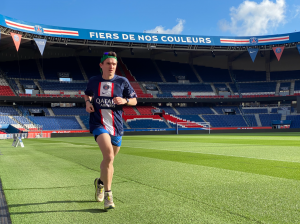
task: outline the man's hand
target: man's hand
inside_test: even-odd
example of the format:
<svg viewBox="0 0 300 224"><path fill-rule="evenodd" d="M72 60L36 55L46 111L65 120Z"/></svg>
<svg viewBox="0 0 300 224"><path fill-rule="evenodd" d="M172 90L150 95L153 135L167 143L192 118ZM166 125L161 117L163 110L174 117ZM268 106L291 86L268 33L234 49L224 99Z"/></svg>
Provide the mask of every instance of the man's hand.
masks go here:
<svg viewBox="0 0 300 224"><path fill-rule="evenodd" d="M89 113L91 113L95 111L93 106L88 100L86 103L86 111Z"/></svg>
<svg viewBox="0 0 300 224"><path fill-rule="evenodd" d="M114 103L117 105L123 105L127 103L127 100L121 97L117 97L113 98Z"/></svg>

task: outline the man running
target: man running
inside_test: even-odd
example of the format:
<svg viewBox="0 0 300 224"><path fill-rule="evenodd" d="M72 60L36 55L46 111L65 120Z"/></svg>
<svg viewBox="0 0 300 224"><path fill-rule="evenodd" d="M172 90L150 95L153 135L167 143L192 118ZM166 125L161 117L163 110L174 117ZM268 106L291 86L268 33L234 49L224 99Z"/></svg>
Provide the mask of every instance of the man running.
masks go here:
<svg viewBox="0 0 300 224"><path fill-rule="evenodd" d="M104 201L104 209L106 210L115 208L111 188L114 170L113 164L114 158L120 150L123 132L122 109L122 105L135 106L137 103L137 95L127 79L121 76L115 75L117 64L117 56L115 52L107 52L101 57L100 68L102 75L95 76L89 79L84 98L86 103L86 111L91 114L89 123L90 127L90 131L94 136L95 140L98 144L103 156L103 159L100 165L100 178L96 178L94 182L95 188L95 199L100 202Z"/></svg>

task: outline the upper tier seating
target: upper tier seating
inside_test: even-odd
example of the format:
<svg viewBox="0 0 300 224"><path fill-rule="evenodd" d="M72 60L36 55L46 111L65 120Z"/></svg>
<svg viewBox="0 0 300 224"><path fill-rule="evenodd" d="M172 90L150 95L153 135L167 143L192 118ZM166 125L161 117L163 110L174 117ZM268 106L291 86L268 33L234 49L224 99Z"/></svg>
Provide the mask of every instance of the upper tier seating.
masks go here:
<svg viewBox="0 0 300 224"><path fill-rule="evenodd" d="M196 70L200 76L204 83L205 82L232 82L229 72L227 69L223 69L208 67L203 66L193 65Z"/></svg>
<svg viewBox="0 0 300 224"><path fill-rule="evenodd" d="M27 128L25 129L32 130L37 130L37 127L30 122L26 117L22 116L14 116L14 120L15 119L19 122Z"/></svg>
<svg viewBox="0 0 300 224"><path fill-rule="evenodd" d="M189 80L191 82L199 82L190 65L188 64L173 62L167 61L163 61L155 60L156 63L163 75L167 82L177 82L176 76L185 76L185 80Z"/></svg>
<svg viewBox="0 0 300 224"><path fill-rule="evenodd" d="M45 130L70 130L75 129L80 130L82 129L78 122L74 116L54 117L33 116L32 116L27 117L36 124L42 125L44 131Z"/></svg>
<svg viewBox="0 0 300 224"><path fill-rule="evenodd" d="M288 87L290 90L291 82L282 82L281 84L280 82L280 87Z"/></svg>
<svg viewBox="0 0 300 224"><path fill-rule="evenodd" d="M213 91L211 87L211 85L207 84L158 84L158 85L163 92L200 92L213 93Z"/></svg>
<svg viewBox="0 0 300 224"><path fill-rule="evenodd" d="M161 94L157 94L157 97L162 98L173 98L173 97L172 93L169 93L165 92Z"/></svg>
<svg viewBox="0 0 300 224"><path fill-rule="evenodd" d="M55 115L82 115L80 116L88 115L88 113L87 113L85 108L83 107L52 107L52 109Z"/></svg>
<svg viewBox="0 0 300 224"><path fill-rule="evenodd" d="M275 71L270 72L270 80L287 80L300 79L300 71L298 70L294 70L296 71L279 71L275 72Z"/></svg>
<svg viewBox="0 0 300 224"><path fill-rule="evenodd" d="M159 119L158 120L162 118L158 115L124 115L124 113L122 117L127 123L127 120L142 119L157 119L155 120Z"/></svg>
<svg viewBox="0 0 300 224"><path fill-rule="evenodd" d="M175 115L175 116L184 120L190 121L193 122L205 122L197 115Z"/></svg>
<svg viewBox="0 0 300 224"><path fill-rule="evenodd" d="M236 114L240 114L240 111L238 107L232 106L216 106L212 108L219 114L223 114L221 115L225 114L223 110L226 109L234 109Z"/></svg>
<svg viewBox="0 0 300 224"><path fill-rule="evenodd" d="M268 113L268 112L267 108L255 109L249 109L243 108L243 112L246 114L259 114Z"/></svg>
<svg viewBox="0 0 300 224"><path fill-rule="evenodd" d="M77 61L75 57L60 57L62 58L58 58L44 59L40 60L41 65L46 79L59 80L58 73L69 73L71 78L74 80L84 80L84 79Z"/></svg>
<svg viewBox="0 0 300 224"><path fill-rule="evenodd" d="M229 88L225 85L227 84L214 84L215 87L218 91L221 87L222 88L228 89Z"/></svg>
<svg viewBox="0 0 300 224"><path fill-rule="evenodd" d="M136 108L140 113L142 115L151 115L153 114L151 110L153 109L157 109L151 106L136 106Z"/></svg>
<svg viewBox="0 0 300 224"><path fill-rule="evenodd" d="M300 128L300 115L288 115L287 117L286 115L286 120L291 120L291 124L290 128Z"/></svg>
<svg viewBox="0 0 300 224"><path fill-rule="evenodd" d="M86 88L87 84L86 82L74 83L75 82L69 83L65 82L53 81L48 81L44 80L46 81L39 81L39 83L43 90L59 90L66 91L66 90L73 91L77 91L79 90L84 91Z"/></svg>
<svg viewBox="0 0 300 224"><path fill-rule="evenodd" d="M261 123L263 127L268 126L272 126L272 121L275 120L281 120L281 114L259 114L259 116Z"/></svg>
<svg viewBox="0 0 300 224"><path fill-rule="evenodd" d="M24 116L29 116L31 115L29 111L29 109L39 109L44 111L45 113L45 115L50 116L50 114L47 108L48 107L34 106L25 106L19 105L18 108L21 112L23 115Z"/></svg>
<svg viewBox="0 0 300 224"><path fill-rule="evenodd" d="M136 93L138 98L153 98L153 95L151 94L146 94L148 93L145 94L141 88L138 82L130 82L131 86L132 86Z"/></svg>
<svg viewBox="0 0 300 224"><path fill-rule="evenodd" d="M258 93L271 94L275 94L276 87L277 83L275 82L264 82L260 83L238 83L240 90L240 91L242 94L253 93Z"/></svg>
<svg viewBox="0 0 300 224"><path fill-rule="evenodd" d="M127 78L129 82L136 82L136 79L134 77L127 68L127 66L123 63L122 58L118 58L118 65L117 69L123 70L124 73L126 78Z"/></svg>
<svg viewBox="0 0 300 224"><path fill-rule="evenodd" d="M154 82L162 82L162 80L151 59L139 58L122 58L122 59L124 63L127 67L128 69L138 82L145 82L149 81Z"/></svg>
<svg viewBox="0 0 300 224"><path fill-rule="evenodd" d="M19 115L17 111L11 106L0 106L0 115Z"/></svg>
<svg viewBox="0 0 300 224"><path fill-rule="evenodd" d="M232 71L235 76L236 82L241 82L258 81L266 81L266 72L264 71L252 71L238 70L234 70Z"/></svg>
<svg viewBox="0 0 300 224"><path fill-rule="evenodd" d="M230 87L232 91L236 94L238 94L238 90L236 86L237 85L230 83L232 84L229 84Z"/></svg>
<svg viewBox="0 0 300 224"><path fill-rule="evenodd" d="M39 73L36 61L33 59L29 59L31 60L9 61L0 62L0 67L6 74L8 78L17 78L36 79L41 79L40 73Z"/></svg>
<svg viewBox="0 0 300 224"><path fill-rule="evenodd" d="M181 114L179 115L183 115L200 114L214 114L212 110L208 107L176 107L176 110Z"/></svg>

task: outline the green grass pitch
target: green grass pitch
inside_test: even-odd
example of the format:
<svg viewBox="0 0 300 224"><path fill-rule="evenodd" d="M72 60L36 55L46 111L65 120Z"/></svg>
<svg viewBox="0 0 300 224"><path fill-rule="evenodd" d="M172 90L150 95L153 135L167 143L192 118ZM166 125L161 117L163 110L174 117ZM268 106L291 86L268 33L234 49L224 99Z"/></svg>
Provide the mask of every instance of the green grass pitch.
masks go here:
<svg viewBox="0 0 300 224"><path fill-rule="evenodd" d="M112 190L116 209L108 212L103 212L103 203L95 202L93 181L99 174L99 165L102 157L99 149L92 137L40 139L24 139L25 148L11 148L12 140L0 140L0 175L10 214L13 224L26 223L136 223L290 223L300 223L300 133L260 133L258 134L225 134L134 136L124 136L120 152L114 160L115 171Z"/></svg>

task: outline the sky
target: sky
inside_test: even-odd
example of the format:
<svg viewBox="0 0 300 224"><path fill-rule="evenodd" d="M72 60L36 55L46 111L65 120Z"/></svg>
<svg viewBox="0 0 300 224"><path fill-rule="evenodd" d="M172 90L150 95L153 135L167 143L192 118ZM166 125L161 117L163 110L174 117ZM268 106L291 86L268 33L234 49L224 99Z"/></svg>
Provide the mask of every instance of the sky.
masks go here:
<svg viewBox="0 0 300 224"><path fill-rule="evenodd" d="M114 31L140 32L192 35L215 36L247 36L280 34L296 32L300 32L300 0L212 0L208 1L200 0L187 0L183 1L175 0L154 0L150 1L132 0L116 0L112 1L90 0L53 0L49 1L33 0L0 0L0 14L24 21L40 24L64 27Z"/></svg>

